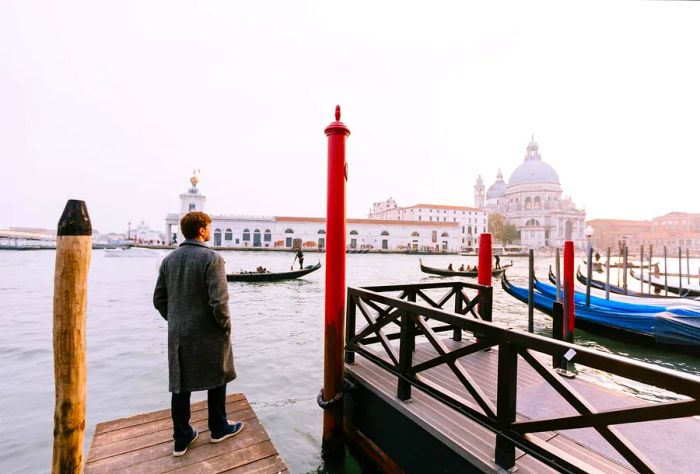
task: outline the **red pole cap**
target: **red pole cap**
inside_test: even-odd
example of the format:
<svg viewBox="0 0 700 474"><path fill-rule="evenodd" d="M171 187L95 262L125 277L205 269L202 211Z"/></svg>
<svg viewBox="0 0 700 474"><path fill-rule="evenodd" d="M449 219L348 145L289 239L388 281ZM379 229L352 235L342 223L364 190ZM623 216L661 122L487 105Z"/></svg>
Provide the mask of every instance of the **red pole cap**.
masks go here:
<svg viewBox="0 0 700 474"><path fill-rule="evenodd" d="M335 121L331 123L326 127L325 132L327 136L338 134L344 134L346 137L350 135L350 131L344 123L340 121L341 113L340 106L336 104L335 115Z"/></svg>

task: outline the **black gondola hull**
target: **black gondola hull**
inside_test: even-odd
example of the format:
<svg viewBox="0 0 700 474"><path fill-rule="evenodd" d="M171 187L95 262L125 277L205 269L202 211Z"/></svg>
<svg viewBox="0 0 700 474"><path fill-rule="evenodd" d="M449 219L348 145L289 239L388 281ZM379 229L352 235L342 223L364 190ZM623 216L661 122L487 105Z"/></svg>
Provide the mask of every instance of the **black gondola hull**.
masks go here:
<svg viewBox="0 0 700 474"><path fill-rule="evenodd" d="M320 262L315 265L304 269L295 271L271 273L257 273L253 272L249 273L237 273L227 274L226 277L228 282L263 282L280 281L294 279L301 277L319 269L321 266Z"/></svg>

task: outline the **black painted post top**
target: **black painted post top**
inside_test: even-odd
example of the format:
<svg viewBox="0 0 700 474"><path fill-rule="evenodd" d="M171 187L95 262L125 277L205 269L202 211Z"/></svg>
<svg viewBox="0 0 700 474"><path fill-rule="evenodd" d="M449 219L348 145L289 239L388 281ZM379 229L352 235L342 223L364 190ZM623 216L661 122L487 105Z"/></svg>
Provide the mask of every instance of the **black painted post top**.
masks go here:
<svg viewBox="0 0 700 474"><path fill-rule="evenodd" d="M91 221L84 201L71 199L67 203L59 221L57 231L57 235L62 236L92 236L92 230Z"/></svg>

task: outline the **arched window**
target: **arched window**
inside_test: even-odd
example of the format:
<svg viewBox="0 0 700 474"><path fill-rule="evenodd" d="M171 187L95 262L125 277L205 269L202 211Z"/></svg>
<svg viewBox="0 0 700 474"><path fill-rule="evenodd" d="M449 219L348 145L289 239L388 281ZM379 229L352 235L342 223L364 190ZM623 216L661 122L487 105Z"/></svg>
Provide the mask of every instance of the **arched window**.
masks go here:
<svg viewBox="0 0 700 474"><path fill-rule="evenodd" d="M288 228L285 231L286 234L292 234L295 232L292 229Z"/></svg>
<svg viewBox="0 0 700 474"><path fill-rule="evenodd" d="M532 209L532 202L530 197L527 197L525 200L525 209Z"/></svg>
<svg viewBox="0 0 700 474"><path fill-rule="evenodd" d="M191 212L191 211L195 211L196 205L194 203L190 203L189 206L188 210Z"/></svg>
<svg viewBox="0 0 700 474"><path fill-rule="evenodd" d="M222 234L221 229L217 228L216 228L214 232L214 246L216 247L221 246L221 238Z"/></svg>
<svg viewBox="0 0 700 474"><path fill-rule="evenodd" d="M268 229L266 229L264 233L264 241L267 242L271 242L271 231Z"/></svg>
<svg viewBox="0 0 700 474"><path fill-rule="evenodd" d="M320 229L318 232L318 234L326 234L326 231L324 229Z"/></svg>
<svg viewBox="0 0 700 474"><path fill-rule="evenodd" d="M245 228L243 232L242 239L244 241L250 241L250 233L249 229Z"/></svg>
<svg viewBox="0 0 700 474"><path fill-rule="evenodd" d="M411 236L414 237L419 237L419 233L416 231L415 231L411 233Z"/></svg>
<svg viewBox="0 0 700 474"><path fill-rule="evenodd" d="M351 230L349 234L352 235L358 235L358 232L355 230Z"/></svg>
<svg viewBox="0 0 700 474"><path fill-rule="evenodd" d="M541 198L538 196L536 196L534 202L534 209L540 209L541 207Z"/></svg>
<svg viewBox="0 0 700 474"><path fill-rule="evenodd" d="M381 234L383 236L388 236L390 235L388 231L382 231Z"/></svg>
<svg viewBox="0 0 700 474"><path fill-rule="evenodd" d="M230 228L225 230L225 235L224 239L227 241L231 241L233 237L232 236L232 231Z"/></svg>
<svg viewBox="0 0 700 474"><path fill-rule="evenodd" d="M449 234L447 232L443 232L441 235L441 237L449 237Z"/></svg>

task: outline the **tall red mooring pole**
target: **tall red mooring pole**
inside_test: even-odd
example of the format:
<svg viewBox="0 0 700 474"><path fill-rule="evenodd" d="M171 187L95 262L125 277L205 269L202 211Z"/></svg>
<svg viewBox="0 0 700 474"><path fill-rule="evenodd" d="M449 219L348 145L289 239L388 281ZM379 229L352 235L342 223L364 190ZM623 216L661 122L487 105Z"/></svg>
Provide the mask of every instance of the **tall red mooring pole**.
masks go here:
<svg viewBox="0 0 700 474"><path fill-rule="evenodd" d="M324 369L323 399L327 401L332 400L342 391L344 372L343 354L344 350L345 300L346 217L345 198L345 185L347 177L347 167L345 155L346 138L350 135L350 130L340 120L340 106L336 106L335 121L328 125L324 132L328 138L328 185L327 189L326 254L325 306ZM325 452L333 451L341 445L343 434L343 420L342 403L333 403L324 410L323 425L323 440L322 447Z"/></svg>
<svg viewBox="0 0 700 474"><path fill-rule="evenodd" d="M570 342L573 340L575 311L574 300L575 283L574 276L574 242L568 239L564 244L564 272L563 276L564 290L565 323L564 326L566 328L565 335L565 339Z"/></svg>

